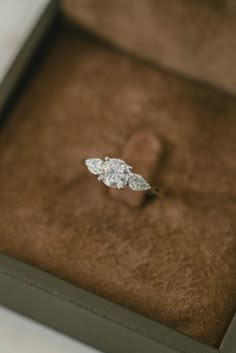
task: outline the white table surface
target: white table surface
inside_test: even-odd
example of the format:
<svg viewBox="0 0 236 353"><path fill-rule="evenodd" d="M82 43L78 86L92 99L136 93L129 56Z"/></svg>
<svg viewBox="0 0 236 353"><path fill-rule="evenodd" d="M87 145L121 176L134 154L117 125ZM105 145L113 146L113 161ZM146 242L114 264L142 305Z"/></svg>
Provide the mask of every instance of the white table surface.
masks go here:
<svg viewBox="0 0 236 353"><path fill-rule="evenodd" d="M7 310L0 306L0 353L91 353L98 352L93 349L68 337L66 337L54 331L12 312ZM0 84L28 36L32 30L40 15L47 5L50 0L0 0Z"/></svg>
<svg viewBox="0 0 236 353"><path fill-rule="evenodd" d="M0 306L0 352L3 353L97 353L98 351L46 327L41 325Z"/></svg>
<svg viewBox="0 0 236 353"><path fill-rule="evenodd" d="M0 70L0 83L4 78L7 72L11 66L22 47L32 31L34 29L35 25L43 12L48 5L51 0L0 0Z"/></svg>

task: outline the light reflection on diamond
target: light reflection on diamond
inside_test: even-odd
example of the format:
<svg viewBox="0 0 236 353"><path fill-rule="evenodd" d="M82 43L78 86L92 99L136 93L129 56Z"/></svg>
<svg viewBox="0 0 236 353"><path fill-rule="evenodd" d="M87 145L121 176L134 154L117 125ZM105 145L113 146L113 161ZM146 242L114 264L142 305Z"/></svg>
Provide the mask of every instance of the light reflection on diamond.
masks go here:
<svg viewBox="0 0 236 353"><path fill-rule="evenodd" d="M146 190L151 188L150 186L143 177L137 174L132 174L129 178L128 185L131 189L137 191Z"/></svg>
<svg viewBox="0 0 236 353"><path fill-rule="evenodd" d="M98 175L102 173L102 168L104 163L103 160L102 160L98 158L92 158L90 159L86 159L85 162L86 165L89 170L92 174Z"/></svg>
<svg viewBox="0 0 236 353"><path fill-rule="evenodd" d="M123 188L128 185L127 184L129 178L130 172L129 167L125 162L120 159L114 158L110 159L108 159L104 162L103 166L102 179L105 185L115 188L119 188L119 189Z"/></svg>
<svg viewBox="0 0 236 353"><path fill-rule="evenodd" d="M135 174L131 172L132 167L128 166L122 159L112 158L106 157L104 161L98 158L86 159L85 163L90 172L98 176L98 180L102 182L109 187L121 189L128 187L134 190L138 191L150 189L151 187L141 175Z"/></svg>

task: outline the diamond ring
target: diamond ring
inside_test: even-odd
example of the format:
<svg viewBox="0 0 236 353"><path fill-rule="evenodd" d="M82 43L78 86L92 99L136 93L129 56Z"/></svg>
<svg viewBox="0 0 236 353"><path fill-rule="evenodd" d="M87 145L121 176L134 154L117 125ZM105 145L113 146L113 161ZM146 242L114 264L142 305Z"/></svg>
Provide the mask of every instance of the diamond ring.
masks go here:
<svg viewBox="0 0 236 353"><path fill-rule="evenodd" d="M98 176L98 180L102 182L109 187L114 188L123 189L126 187L136 191L150 190L157 193L158 189L153 187L140 175L132 172L132 167L122 160L121 159L105 157L105 160L100 159L96 158L85 159L84 163L88 169L91 173Z"/></svg>

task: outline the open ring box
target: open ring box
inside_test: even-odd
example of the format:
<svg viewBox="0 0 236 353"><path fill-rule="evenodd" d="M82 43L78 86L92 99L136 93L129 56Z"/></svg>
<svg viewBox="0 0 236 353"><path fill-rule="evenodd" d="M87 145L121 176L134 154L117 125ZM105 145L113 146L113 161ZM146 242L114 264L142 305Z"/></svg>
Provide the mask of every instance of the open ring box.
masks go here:
<svg viewBox="0 0 236 353"><path fill-rule="evenodd" d="M0 206L0 304L56 329L106 352L165 353L236 353L236 246L235 223L235 179L236 101L233 90L223 91L221 87L199 82L179 74L151 64L117 49L60 20L49 26L57 15L57 1L42 1L24 39L16 49L1 79L0 93L2 114L0 137L0 181L1 185ZM157 199L150 198L140 207L135 209L115 200L103 185L99 184L80 163L81 158L112 156L118 157L130 136L145 127L159 138L163 145L163 156L154 176L155 182L166 190L165 197ZM38 49L33 63L29 60L46 31L50 33L50 40ZM200 10L215 11L208 2L197 4L190 2ZM86 21L100 19L83 8ZM165 61L161 46L158 50L161 64ZM119 28L132 22L116 21ZM14 98L9 99L14 88L18 84ZM30 73L22 75L22 71L30 67ZM65 1L66 6L73 6L73 2ZM114 22L103 21L104 26ZM215 80L209 74L209 83ZM176 40L175 49L181 43ZM186 33L180 35L186 39Z"/></svg>

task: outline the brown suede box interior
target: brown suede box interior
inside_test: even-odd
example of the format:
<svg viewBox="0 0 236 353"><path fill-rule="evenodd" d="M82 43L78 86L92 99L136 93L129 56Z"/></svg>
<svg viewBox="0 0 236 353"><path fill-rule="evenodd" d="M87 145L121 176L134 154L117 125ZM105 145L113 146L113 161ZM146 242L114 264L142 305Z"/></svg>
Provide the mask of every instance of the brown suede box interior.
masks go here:
<svg viewBox="0 0 236 353"><path fill-rule="evenodd" d="M1 220L0 227L0 251L25 261L153 319L161 322L211 345L218 345L236 308L236 284L235 189L236 167L235 159L236 145L236 98L217 90L188 80L147 65L85 37L76 31L65 29L59 33L43 58L0 134L0 182L1 186L0 205ZM145 129L155 135L162 143L162 155L152 182L167 191L162 198L147 198L142 206L134 208L118 201L79 161L85 157L119 157L123 155L126 144L133 135ZM141 143L136 153L141 154L143 147Z"/></svg>

